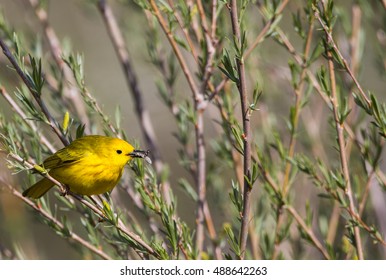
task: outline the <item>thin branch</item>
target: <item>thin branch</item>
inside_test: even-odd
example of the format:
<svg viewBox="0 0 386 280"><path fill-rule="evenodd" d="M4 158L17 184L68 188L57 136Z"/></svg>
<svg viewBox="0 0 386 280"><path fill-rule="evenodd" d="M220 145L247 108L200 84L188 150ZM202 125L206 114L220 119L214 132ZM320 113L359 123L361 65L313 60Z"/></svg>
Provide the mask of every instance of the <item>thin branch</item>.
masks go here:
<svg viewBox="0 0 386 280"><path fill-rule="evenodd" d="M205 238L204 231L205 214L206 196L206 157L204 137L204 125L203 110L197 110L196 119L195 129L196 137L197 161L196 183L198 195L198 206L196 218L197 227L196 230L196 249L198 252L198 258L201 258L201 251L202 253ZM206 209L209 214L209 208L207 205Z"/></svg>
<svg viewBox="0 0 386 280"><path fill-rule="evenodd" d="M301 217L299 213L294 208L289 205L292 213L289 213L294 216L297 223L304 231L308 233L310 240L315 246L323 255L326 259L330 259L326 249L323 246L316 236ZM281 196L280 189L273 178L270 174L262 164L259 159L253 156L253 161L258 163L259 170L264 180L272 190L279 199ZM220 109L221 114L225 121L228 122L227 117L224 111ZM238 178L239 183L244 178ZM284 201L284 205L283 208L286 209ZM229 140L231 143L232 141L230 138ZM235 159L234 157L234 161L236 161Z"/></svg>
<svg viewBox="0 0 386 280"><path fill-rule="evenodd" d="M376 229L372 226L367 225L362 219L359 214L350 210L350 207L345 207L344 210L349 214L350 214L354 222L358 224L366 231L374 237L377 241L378 242L384 246L386 246L386 241L382 239L382 236L378 234L374 234ZM339 195L337 190L333 190L332 188L327 185L326 181L322 179L319 175L315 174L312 177L322 189L324 189L334 200L339 201L342 199Z"/></svg>
<svg viewBox="0 0 386 280"><path fill-rule="evenodd" d="M359 39L359 35L361 20L361 12L359 7L356 3L352 7L352 32L350 40L350 46L351 50L350 55L351 60L350 65L356 75L358 73L359 65ZM339 224L341 213L341 209L338 201L335 201L332 212L330 218L326 241L330 244L333 244L336 236ZM349 106L353 108L346 120L345 125L347 127L350 123L354 123L358 116L358 106L354 106L354 100L353 95L349 95ZM350 151L352 146L352 142L356 142L355 139L350 137L347 141L346 148L348 154L350 157ZM359 213L361 213L361 205L364 205L368 195L368 191L365 191L361 202L359 206ZM350 92L352 91L354 86L351 86ZM368 190L368 184L366 184L366 190ZM346 159L349 161L350 159Z"/></svg>
<svg viewBox="0 0 386 280"><path fill-rule="evenodd" d="M199 27L198 16L195 16L191 18L191 22L190 26L196 39L196 42L201 42L203 39L202 35L201 30ZM197 8L196 5L196 0L187 0L186 2L190 10L193 11Z"/></svg>
<svg viewBox="0 0 386 280"><path fill-rule="evenodd" d="M334 66L333 57L331 51L327 49L327 55L329 72L331 89L331 96L330 98L334 117L338 140L340 157L343 174L346 184L346 188L345 193L348 198L349 202L349 208L351 213L357 213L353 196L349 171L346 150L346 146L344 136L344 128L339 118L339 104L338 97L336 89L335 70ZM362 260L363 258L363 251L361 241L359 228L356 225L354 228L355 242L358 258ZM329 38L327 35L327 40Z"/></svg>
<svg viewBox="0 0 386 280"><path fill-rule="evenodd" d="M278 27L277 26L275 30L277 33L278 39L281 41L291 55L293 56L297 64L301 66L303 65L303 59L301 55L297 53L295 48L294 47L288 39L288 38L282 30ZM325 101L326 104L329 104L329 99L327 95L323 91L320 86L318 80L310 69L307 68L306 71L307 75L311 82L313 86L319 94L321 98Z"/></svg>
<svg viewBox="0 0 386 280"><path fill-rule="evenodd" d="M215 46L216 44L216 38L211 36L208 29L206 18L204 13L204 9L202 5L201 0L197 0L197 4L200 17L201 26L204 34L206 46L206 63L204 67L204 71L202 79L201 88L201 93L205 93L209 83L209 79L211 78L213 69L214 57L216 50ZM209 103L207 102L204 104L206 105Z"/></svg>
<svg viewBox="0 0 386 280"><path fill-rule="evenodd" d="M241 57L236 57L236 61L239 79L238 84L237 84L240 96L243 127L243 143L244 169L243 198L243 207L242 220L240 234L240 247L241 253L240 258L244 260L245 254L248 235L248 227L250 216L250 204L252 188L249 182L251 175L250 168L251 170L251 143L250 120L247 88L246 86L245 69L243 54L241 54ZM229 9L230 7L231 18L233 34L237 40L237 44L241 45L241 36L238 15L237 2L236 0L232 0Z"/></svg>
<svg viewBox="0 0 386 280"><path fill-rule="evenodd" d="M217 0L212 0L212 12L211 29L211 37L213 40L216 36L217 22L217 7L218 3Z"/></svg>
<svg viewBox="0 0 386 280"><path fill-rule="evenodd" d="M212 76L214 60L214 56L216 52L216 37L211 36L207 23L203 6L201 0L197 0L197 5L200 17L200 21L204 36L206 45L206 60L202 77L200 88L201 93L205 93L210 83L209 82ZM217 243L217 236L212 218L209 210L208 201L207 203L205 192L203 191L200 199L203 203L203 212L211 240L214 241L215 253L217 259L222 259L221 251ZM204 101L199 104L196 104L196 108L198 112L203 113L204 108L202 106L206 107L209 103L206 101ZM205 153L205 149L201 152ZM201 168L203 169L206 167L202 166ZM205 181L205 178L201 179ZM201 130L203 131L203 127Z"/></svg>
<svg viewBox="0 0 386 280"><path fill-rule="evenodd" d="M327 38L328 43L329 43L342 62L345 69L352 79L360 93L362 97L366 102L369 105L371 105L371 102L367 95L363 90L360 84L356 78L347 61L341 53L334 40L330 31L330 30L323 20L321 19L320 14L318 10L315 6L311 6L313 7L315 17L316 17L323 28Z"/></svg>
<svg viewBox="0 0 386 280"><path fill-rule="evenodd" d="M373 234L375 229L365 223L362 219L357 212L353 212L349 209L346 208L345 210L353 217L354 221L358 223L361 227L369 233ZM378 234L377 234L374 236L377 241L378 242L384 246L386 246L386 241L382 239L382 237Z"/></svg>
<svg viewBox="0 0 386 280"><path fill-rule="evenodd" d="M216 259L222 259L222 254L217 241L217 235L207 200L205 200L203 209L208 232L213 244L216 257ZM158 64L156 65L159 69L163 76L166 87L167 85L167 90L170 94L171 98L170 103L168 103L168 107L171 113L176 119L178 116L179 109L174 100L174 90L168 79L165 74L167 71L165 66L166 64L164 59L160 53L158 55L161 57ZM188 156L188 157L192 159L194 158L193 151L191 151L190 147L186 142L183 146L184 151ZM188 170L192 177L196 179L196 174L197 170L193 165ZM205 87L204 83L201 83L201 87L205 92ZM204 110L205 105L201 110Z"/></svg>

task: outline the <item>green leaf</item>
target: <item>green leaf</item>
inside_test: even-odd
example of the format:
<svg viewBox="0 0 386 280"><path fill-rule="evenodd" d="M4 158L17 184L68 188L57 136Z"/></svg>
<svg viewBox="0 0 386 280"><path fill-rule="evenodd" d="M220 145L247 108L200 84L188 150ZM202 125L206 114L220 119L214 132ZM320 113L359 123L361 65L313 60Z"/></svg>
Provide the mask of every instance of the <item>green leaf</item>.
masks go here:
<svg viewBox="0 0 386 280"><path fill-rule="evenodd" d="M221 61L224 67L218 66L219 68L224 74L226 76L231 80L237 84L239 83L238 75L236 69L235 71L236 67L233 64L230 58L230 56L227 50L225 49L224 49Z"/></svg>
<svg viewBox="0 0 386 280"><path fill-rule="evenodd" d="M243 208L242 195L240 191L240 188L237 182L234 182L232 179L232 186L231 184L232 190L232 191L229 195L230 198L233 204L236 208L238 212L238 213L242 213ZM241 217L238 217L238 220L241 220Z"/></svg>
<svg viewBox="0 0 386 280"><path fill-rule="evenodd" d="M234 147L240 154L244 154L244 141L242 137L242 133L241 128L237 125L235 126L231 126L231 130L235 140L237 141L234 143Z"/></svg>
<svg viewBox="0 0 386 280"><path fill-rule="evenodd" d="M241 255L241 251L237 237L235 236L231 227L231 225L227 224L225 224L224 227L224 231L226 232L228 239L228 244L229 244L231 249L235 254L235 255L239 257Z"/></svg>

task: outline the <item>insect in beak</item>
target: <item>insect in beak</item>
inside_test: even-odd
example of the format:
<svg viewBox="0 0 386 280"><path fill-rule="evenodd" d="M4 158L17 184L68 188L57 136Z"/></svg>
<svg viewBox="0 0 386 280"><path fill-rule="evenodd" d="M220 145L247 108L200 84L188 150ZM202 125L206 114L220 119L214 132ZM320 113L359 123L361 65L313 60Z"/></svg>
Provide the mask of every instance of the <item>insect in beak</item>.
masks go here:
<svg viewBox="0 0 386 280"><path fill-rule="evenodd" d="M145 159L146 162L150 164L152 163L152 162L149 156L148 156L150 152L150 150L145 151L139 150L135 150L127 155L131 156L129 157L137 158L141 158Z"/></svg>

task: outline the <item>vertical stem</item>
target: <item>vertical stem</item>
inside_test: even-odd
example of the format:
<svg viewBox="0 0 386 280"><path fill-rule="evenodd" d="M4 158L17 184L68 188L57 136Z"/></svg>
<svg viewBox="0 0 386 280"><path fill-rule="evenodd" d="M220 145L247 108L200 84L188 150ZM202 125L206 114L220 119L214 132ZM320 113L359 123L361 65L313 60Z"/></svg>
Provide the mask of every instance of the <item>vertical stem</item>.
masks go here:
<svg viewBox="0 0 386 280"><path fill-rule="evenodd" d="M249 183L251 162L251 151L250 118L248 108L247 92L245 74L245 68L243 54L241 56L236 58L237 67L239 79L238 84L238 88L240 96L243 127L244 132L243 135L244 157L244 174L243 195L244 193L243 202L243 209L240 236L240 248L241 252L240 259L244 259L245 255L246 245L248 237L248 225L250 214L250 198L252 187ZM233 34L238 43L241 44L241 39L240 28L238 20L237 0L232 0L230 7Z"/></svg>
<svg viewBox="0 0 386 280"><path fill-rule="evenodd" d="M338 98L336 90L336 86L335 73L334 67L333 56L330 50L327 50L327 55L329 72L331 87L331 94L330 98L332 106L338 139L340 157L343 174L346 184L346 188L345 193L349 201L349 206L350 212L354 220L357 215L357 211L355 205L351 184L348 165L347 158L345 141L344 136L344 125L340 122L339 117L339 107ZM359 227L355 225L354 232L355 242L358 258L362 260L364 258L360 235ZM327 42L329 39L327 36Z"/></svg>
<svg viewBox="0 0 386 280"><path fill-rule="evenodd" d="M213 66L214 62L214 57L216 53L216 39L215 30L212 29L212 34L210 34L209 28L206 20L205 13L201 0L197 0L197 5L200 17L200 21L206 45L206 60L204 70L200 87L200 91L202 94L205 93L208 87L211 88L210 78L212 77ZM214 253L217 259L222 259L222 255L221 250L217 243L217 236L211 215L209 209L208 203L206 199L206 196L204 192L202 198L199 197L199 200L203 202L203 213L206 223L208 232L210 237L213 242L214 248ZM197 113L201 116L203 112L208 103L207 100L203 100L200 98L195 104ZM214 0L212 4L212 12L215 14L217 4L217 0ZM215 28L216 21L216 17L213 15L212 22L212 28ZM202 180L205 183L206 174ZM203 133L203 126L201 130L200 128L200 133ZM204 146L203 154L205 157L205 148ZM198 177L203 176L201 175L197 174ZM204 108L200 107L204 104ZM201 143L199 147L205 143ZM203 166L203 170L205 170L205 166ZM206 187L204 186L205 193ZM202 141L204 140L202 136ZM205 159L204 162L205 165Z"/></svg>
<svg viewBox="0 0 386 280"><path fill-rule="evenodd" d="M196 119L195 130L196 138L197 160L197 164L196 183L198 191L198 207L196 217L196 221L197 225L196 230L196 249L198 252L198 259L202 258L201 257L201 252L203 251L204 237L205 239L204 230L205 215L204 208L206 204L206 168L205 147L203 130L204 126L203 114L203 110L197 109L197 105L195 105L196 111L197 112Z"/></svg>
<svg viewBox="0 0 386 280"><path fill-rule="evenodd" d="M211 37L213 40L216 36L217 17L217 0L212 0L212 13L211 30Z"/></svg>

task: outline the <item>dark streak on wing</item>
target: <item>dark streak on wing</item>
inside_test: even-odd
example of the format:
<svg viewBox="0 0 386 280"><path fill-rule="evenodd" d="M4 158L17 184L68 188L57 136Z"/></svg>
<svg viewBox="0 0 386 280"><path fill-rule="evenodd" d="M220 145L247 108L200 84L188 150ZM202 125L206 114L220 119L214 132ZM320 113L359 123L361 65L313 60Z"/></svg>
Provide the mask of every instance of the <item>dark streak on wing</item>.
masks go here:
<svg viewBox="0 0 386 280"><path fill-rule="evenodd" d="M61 163L63 164L68 164L78 161L76 160L66 160Z"/></svg>

